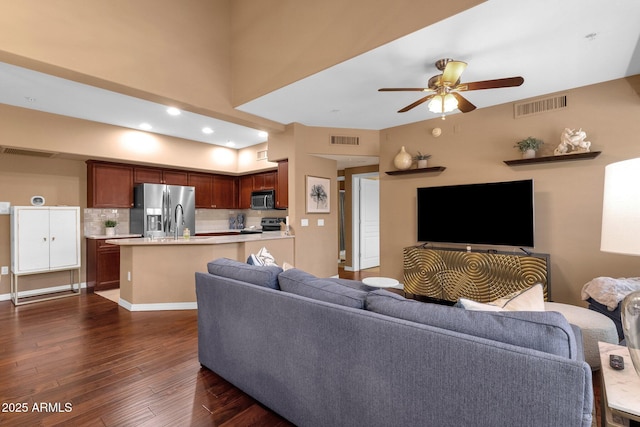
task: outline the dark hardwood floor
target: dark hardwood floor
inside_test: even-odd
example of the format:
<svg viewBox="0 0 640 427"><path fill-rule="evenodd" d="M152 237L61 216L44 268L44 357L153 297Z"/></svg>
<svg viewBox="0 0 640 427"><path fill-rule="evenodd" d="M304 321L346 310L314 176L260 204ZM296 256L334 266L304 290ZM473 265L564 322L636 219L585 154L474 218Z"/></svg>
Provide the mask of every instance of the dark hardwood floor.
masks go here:
<svg viewBox="0 0 640 427"><path fill-rule="evenodd" d="M59 425L88 426L287 426L291 424L274 413L264 408L241 391L199 364L197 354L197 311L131 312L96 294L84 294L77 298L68 298L15 307L10 301L0 303L0 425L15 426Z"/></svg>
<svg viewBox="0 0 640 427"><path fill-rule="evenodd" d="M8 300L0 303L0 425L15 426L211 426L292 426L289 422L267 409L211 371L199 365L197 354L197 311L130 312L97 294L84 294L77 298L66 298L16 307ZM356 273L340 270L340 278L357 278L379 275L376 269Z"/></svg>

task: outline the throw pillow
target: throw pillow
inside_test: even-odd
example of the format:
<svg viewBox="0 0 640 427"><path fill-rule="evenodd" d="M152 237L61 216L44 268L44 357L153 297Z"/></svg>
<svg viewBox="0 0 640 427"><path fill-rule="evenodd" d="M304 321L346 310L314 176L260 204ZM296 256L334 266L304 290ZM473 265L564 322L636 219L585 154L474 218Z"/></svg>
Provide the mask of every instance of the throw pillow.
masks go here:
<svg viewBox="0 0 640 427"><path fill-rule="evenodd" d="M462 298L458 301L459 305L468 310L493 311L545 311L544 302L544 296L542 284L538 283L529 288L511 294L486 304Z"/></svg>

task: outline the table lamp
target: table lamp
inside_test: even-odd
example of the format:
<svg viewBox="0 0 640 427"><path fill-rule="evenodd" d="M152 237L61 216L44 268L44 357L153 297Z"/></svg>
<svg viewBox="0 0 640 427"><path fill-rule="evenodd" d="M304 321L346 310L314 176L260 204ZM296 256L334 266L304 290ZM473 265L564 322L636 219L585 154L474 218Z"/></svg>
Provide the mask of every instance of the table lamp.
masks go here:
<svg viewBox="0 0 640 427"><path fill-rule="evenodd" d="M640 255L640 158L636 158L606 165L605 172L602 222L601 241L601 251L630 255ZM635 370L640 376L640 291L634 291L626 296L621 303L621 318L625 338Z"/></svg>

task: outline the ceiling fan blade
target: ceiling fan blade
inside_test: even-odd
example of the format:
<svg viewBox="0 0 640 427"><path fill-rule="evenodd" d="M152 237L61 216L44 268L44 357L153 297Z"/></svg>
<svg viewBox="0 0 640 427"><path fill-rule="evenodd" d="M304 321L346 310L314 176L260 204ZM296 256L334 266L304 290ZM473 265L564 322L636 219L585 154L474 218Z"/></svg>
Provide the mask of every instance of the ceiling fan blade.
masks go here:
<svg viewBox="0 0 640 427"><path fill-rule="evenodd" d="M398 113L401 113L406 112L410 110L419 105L420 105L429 100L435 96L435 94L430 94L407 106L398 111Z"/></svg>
<svg viewBox="0 0 640 427"><path fill-rule="evenodd" d="M453 87L459 80L462 73L466 68L467 64L461 61L449 61L446 65L441 78L442 84L449 87Z"/></svg>
<svg viewBox="0 0 640 427"><path fill-rule="evenodd" d="M518 76L519 77L514 77L498 79L481 81L466 83L461 84L456 87L456 90L466 91L498 88L519 86L523 84L524 80L522 77Z"/></svg>
<svg viewBox="0 0 640 427"><path fill-rule="evenodd" d="M466 113L472 111L476 109L476 106L469 102L468 100L458 93L454 92L451 92L451 96L452 95L457 99L458 103L458 107L457 107L462 113Z"/></svg>
<svg viewBox="0 0 640 427"><path fill-rule="evenodd" d="M432 89L426 88L382 88L377 90L382 92L385 91L428 91Z"/></svg>

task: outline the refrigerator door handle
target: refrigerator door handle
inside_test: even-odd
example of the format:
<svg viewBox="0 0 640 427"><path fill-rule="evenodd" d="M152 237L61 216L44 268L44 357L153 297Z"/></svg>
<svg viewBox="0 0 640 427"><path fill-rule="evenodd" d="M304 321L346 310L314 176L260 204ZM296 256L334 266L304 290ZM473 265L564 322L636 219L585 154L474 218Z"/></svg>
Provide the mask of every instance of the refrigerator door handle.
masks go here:
<svg viewBox="0 0 640 427"><path fill-rule="evenodd" d="M172 228L171 209L172 202L171 199L171 194L168 188L166 191L166 197L167 201L166 206L166 211L167 223L168 221L166 232L168 236L171 232Z"/></svg>

